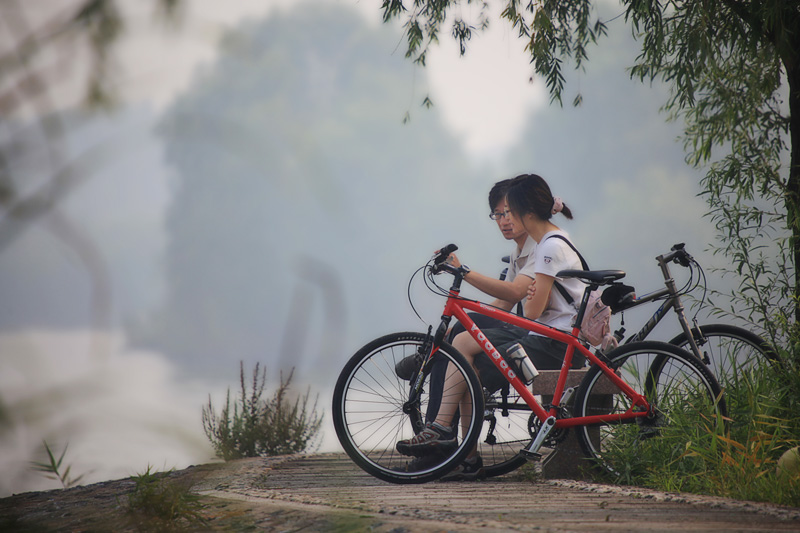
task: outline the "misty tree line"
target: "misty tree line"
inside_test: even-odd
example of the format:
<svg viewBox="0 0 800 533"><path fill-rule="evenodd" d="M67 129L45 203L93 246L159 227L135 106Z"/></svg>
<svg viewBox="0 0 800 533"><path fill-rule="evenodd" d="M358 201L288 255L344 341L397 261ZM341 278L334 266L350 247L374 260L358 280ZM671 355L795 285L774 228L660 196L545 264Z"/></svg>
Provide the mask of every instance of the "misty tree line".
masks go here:
<svg viewBox="0 0 800 533"><path fill-rule="evenodd" d="M301 349L305 306L322 294L331 299L350 289L325 276L327 265L358 254L358 250L341 250L324 231L332 219L354 235L365 225L406 224L408 231L419 231L426 223L407 216L402 204L419 201L421 189L430 198L447 197L450 182L492 181L465 163L456 142L430 110L413 113L414 132L385 125L398 123L412 95L408 65L385 51L396 46L396 37L386 29L370 29L352 14L317 6L282 13L232 32L220 43L224 52L216 64L202 72L160 121L159 134L167 144L167 160L178 171L168 223L171 247L166 262L168 294L163 307L134 329L135 342L179 354L189 362L227 352L247 360L263 354L266 323L270 340L288 362ZM703 37L642 3L626 4L626 18L613 27L617 31L632 24L638 36L661 36L664 51L674 50L685 38L700 39L698 58L673 56L651 57L645 49L632 74L642 79L695 80L679 70L686 67L697 78L691 94L685 85L664 96L674 117L689 120L685 139L694 164L710 164L704 184L721 237L721 252L734 259L743 283L737 292L759 304L750 318L758 323L793 324L794 267L791 232L785 201L794 166L786 165L790 116L780 100L795 46L765 26L759 35L754 13L748 19L737 14L735 1L728 8L688 13L686 20L722 24L723 13L731 15L716 36L731 39L731 47L708 46ZM8 131L0 156L4 217L0 229L0 244L12 242L26 224L45 215L57 216L59 200L78 184L93 161L91 152L81 161L64 161L57 144L65 128L57 113L48 113L49 96L60 80L47 80L30 58L62 43L62 35L73 35L71 43L88 48L94 61L86 79L86 101L95 108L113 104L108 59L125 22L112 0L75 2L74 11L35 31L9 30L0 67L6 90L0 101L8 116L25 107L40 111L38 140L24 144L56 161L44 172L40 187L21 188L25 178L12 158L21 138ZM537 71L547 82L557 102L563 89L558 50L591 69L590 43L614 40L586 2L553 3L532 13L511 2L503 14L528 42ZM423 62L433 26L422 11L402 11L399 0L383 4L387 20L398 15L406 24L410 55ZM507 167L528 169L554 150L559 136L530 127ZM567 194L583 185L574 176L587 173L562 146L563 186ZM101 295L104 282L102 256L88 244L79 248ZM319 235L323 237L306 247L320 258L318 271L293 247L298 235ZM550 128L581 122L556 109L545 111ZM397 211L376 204L376 180L390 189ZM780 254L742 255L760 245L759 236L778 243ZM481 24L462 20L454 37L465 44ZM257 282L271 273L297 278L267 290ZM169 17L180 13L178 1L154 1ZM712 146L734 147L730 157L710 161ZM711 90L739 80L729 93L740 99L727 101ZM760 83L746 83L736 66L758 73ZM335 323L336 310L328 306L321 323ZM379 237L369 235L361 246L383 247ZM2 6L5 15L21 14L13 1ZM627 161L615 162L633 175L639 167ZM714 110L733 108L753 111L748 116ZM782 18L789 28L795 19L792 13ZM580 153L582 140L576 139L572 151ZM285 233L288 220L299 230ZM390 262L391 247L380 260ZM428 176L451 176L433 182ZM755 158L752 147L763 148ZM304 279L323 280L310 285Z"/></svg>

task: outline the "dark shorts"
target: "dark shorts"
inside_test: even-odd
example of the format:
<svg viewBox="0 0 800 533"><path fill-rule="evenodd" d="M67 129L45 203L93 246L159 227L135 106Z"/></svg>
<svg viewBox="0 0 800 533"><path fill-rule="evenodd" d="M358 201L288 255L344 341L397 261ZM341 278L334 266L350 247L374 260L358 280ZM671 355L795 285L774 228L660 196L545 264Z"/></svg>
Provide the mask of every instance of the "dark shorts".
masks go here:
<svg viewBox="0 0 800 533"><path fill-rule="evenodd" d="M553 339L537 335L530 335L527 330L514 326L501 328L482 330L486 337L498 351L504 359L508 360L507 355L508 348L516 343L520 343L538 370L560 370L563 362L566 351L567 345ZM475 365L479 372L483 386L491 390L498 388L506 381L492 361L485 353L481 352L475 357ZM574 352L572 362L572 368L582 368L585 364L585 358L580 353Z"/></svg>
<svg viewBox="0 0 800 533"><path fill-rule="evenodd" d="M509 347L518 341L522 345L538 370L560 370L566 350L566 345L555 340L539 336L529 335L527 330L482 315L470 313L471 317L501 355L505 358ZM425 420L432 423L436 418L441 400L447 366L446 360L434 361L430 379L430 396ZM507 381L486 354L482 351L476 356L474 364L478 371L482 385L491 391L499 390ZM585 366L585 358L578 352L573 355L572 368L579 368ZM447 341L452 343L452 338L464 329L459 322Z"/></svg>

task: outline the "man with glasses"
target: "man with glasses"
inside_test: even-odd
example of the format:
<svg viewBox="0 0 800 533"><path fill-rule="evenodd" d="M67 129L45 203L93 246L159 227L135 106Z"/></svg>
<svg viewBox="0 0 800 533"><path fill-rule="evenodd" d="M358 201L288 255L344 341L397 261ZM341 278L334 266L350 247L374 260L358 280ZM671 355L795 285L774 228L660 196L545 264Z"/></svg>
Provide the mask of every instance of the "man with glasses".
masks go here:
<svg viewBox="0 0 800 533"><path fill-rule="evenodd" d="M487 276L471 270L464 274L463 279L479 290L495 298L491 305L510 311L516 305L527 297L527 292L535 276L534 268L534 251L536 243L523 228L514 227L509 217L506 202L506 192L512 180L508 179L497 182L490 191L488 198L490 210L489 217L496 222L500 231L505 239L514 241L516 245L510 257L510 264L505 277L501 279L495 276ZM438 414L447 365L435 362L431 370L428 408L426 414L426 422L432 422ZM476 364L483 385L490 389L498 389L506 382L490 361L478 358ZM396 364L395 371L399 378L410 381L422 362L419 354L408 356ZM482 476L482 462L477 454L473 459L478 463L459 466L455 476L447 476L442 480L476 479ZM478 313L468 313L480 329L502 328L513 327L510 324ZM431 457L421 457L413 460L404 468L410 472L425 468L427 462L436 459ZM464 330L464 326L458 321L446 337L450 343L456 335ZM447 260L456 267L465 266L461 264L456 254L451 254Z"/></svg>
<svg viewBox="0 0 800 533"><path fill-rule="evenodd" d="M495 298L491 305L509 311L527 296L527 291L535 276L533 269L533 253L536 243L523 228L514 227L507 213L505 194L512 180L508 179L497 182L491 189L488 197L490 209L489 217L496 222L500 231L505 239L514 241L516 245L510 257L510 264L504 279L499 279L495 276L489 276L470 270L464 275L463 279L481 291ZM416 356L407 356L396 365L397 376L409 381L421 363ZM468 313L480 329L510 327L508 323L477 313ZM457 323L448 334L447 341L451 342L455 335L465 330L461 323ZM457 267L463 266L455 254L451 254L447 261Z"/></svg>

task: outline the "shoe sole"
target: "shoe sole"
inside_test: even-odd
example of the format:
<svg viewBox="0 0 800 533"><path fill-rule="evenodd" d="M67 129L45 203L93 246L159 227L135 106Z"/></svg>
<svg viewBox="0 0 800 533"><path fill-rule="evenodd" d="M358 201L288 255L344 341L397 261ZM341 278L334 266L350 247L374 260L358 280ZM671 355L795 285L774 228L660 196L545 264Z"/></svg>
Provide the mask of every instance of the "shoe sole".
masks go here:
<svg viewBox="0 0 800 533"><path fill-rule="evenodd" d="M406 456L421 457L434 454L447 454L458 447L458 442L454 440L452 441L437 441L415 446L401 444L399 443L395 446L398 452Z"/></svg>

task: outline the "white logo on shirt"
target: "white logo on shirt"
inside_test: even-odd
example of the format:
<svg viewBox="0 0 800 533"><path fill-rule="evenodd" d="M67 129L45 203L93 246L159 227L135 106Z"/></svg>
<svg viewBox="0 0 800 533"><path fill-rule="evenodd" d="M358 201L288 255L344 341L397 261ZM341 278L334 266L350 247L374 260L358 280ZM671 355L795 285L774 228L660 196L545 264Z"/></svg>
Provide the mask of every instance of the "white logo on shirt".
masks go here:
<svg viewBox="0 0 800 533"><path fill-rule="evenodd" d="M552 260L553 259L549 256L545 256L544 258L544 262L545 264L549 264Z"/></svg>

